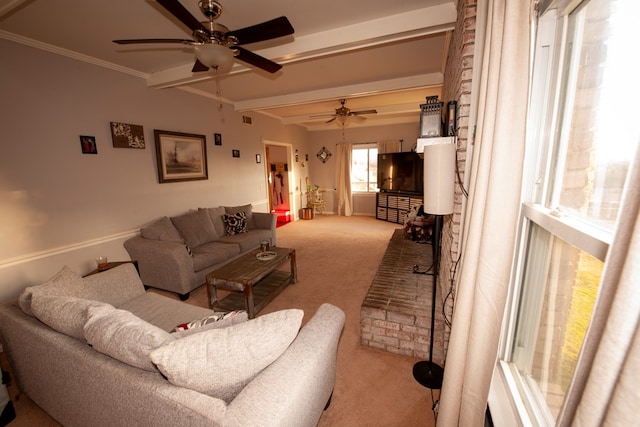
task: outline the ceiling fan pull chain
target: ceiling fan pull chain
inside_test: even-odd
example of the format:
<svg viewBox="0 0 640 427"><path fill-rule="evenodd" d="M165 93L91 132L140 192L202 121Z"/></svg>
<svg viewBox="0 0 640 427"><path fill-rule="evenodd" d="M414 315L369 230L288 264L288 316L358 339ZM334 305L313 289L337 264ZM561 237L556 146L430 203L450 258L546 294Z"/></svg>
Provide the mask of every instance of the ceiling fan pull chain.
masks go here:
<svg viewBox="0 0 640 427"><path fill-rule="evenodd" d="M213 66L215 75L214 77L216 92L216 96L219 101L220 101L218 109L221 114L221 122L225 123L224 122L223 107L223 101L222 103L220 84L218 72L219 67L214 67Z"/></svg>

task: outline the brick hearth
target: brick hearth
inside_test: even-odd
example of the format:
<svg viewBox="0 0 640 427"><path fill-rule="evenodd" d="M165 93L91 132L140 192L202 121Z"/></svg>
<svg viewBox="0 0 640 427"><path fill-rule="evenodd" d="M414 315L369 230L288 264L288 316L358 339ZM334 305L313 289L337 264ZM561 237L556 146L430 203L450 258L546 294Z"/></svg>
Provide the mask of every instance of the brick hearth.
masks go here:
<svg viewBox="0 0 640 427"><path fill-rule="evenodd" d="M413 273L413 266L418 264L420 272L426 270L432 265L432 247L428 244L418 243L404 237L403 230L399 229L394 232L368 293L361 307L361 344L399 354L425 359L429 358L429 349L433 276ZM444 337L444 324L442 310L442 297L437 289L433 361L442 365L444 361L445 348Z"/></svg>

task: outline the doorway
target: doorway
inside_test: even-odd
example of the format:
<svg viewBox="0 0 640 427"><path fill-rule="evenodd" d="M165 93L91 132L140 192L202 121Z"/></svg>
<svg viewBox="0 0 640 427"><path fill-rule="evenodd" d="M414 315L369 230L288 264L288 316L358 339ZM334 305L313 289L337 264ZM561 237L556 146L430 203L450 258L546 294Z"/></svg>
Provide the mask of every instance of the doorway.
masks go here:
<svg viewBox="0 0 640 427"><path fill-rule="evenodd" d="M292 145L270 141L265 141L265 150L267 190L269 203L269 211L278 214L278 226L286 223L293 219L293 214L296 208L296 201L293 193L294 179L292 157Z"/></svg>

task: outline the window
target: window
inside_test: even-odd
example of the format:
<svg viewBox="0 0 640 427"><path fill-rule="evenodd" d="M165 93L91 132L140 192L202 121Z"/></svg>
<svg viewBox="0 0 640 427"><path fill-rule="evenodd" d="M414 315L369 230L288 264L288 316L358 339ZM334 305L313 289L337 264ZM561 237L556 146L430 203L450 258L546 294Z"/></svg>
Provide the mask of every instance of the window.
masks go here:
<svg viewBox="0 0 640 427"><path fill-rule="evenodd" d="M377 156L378 150L376 144L365 144L352 149L351 178L351 186L352 192L373 192L377 191Z"/></svg>
<svg viewBox="0 0 640 427"><path fill-rule="evenodd" d="M612 238L630 160L640 140L640 133L634 123L640 91L640 83L629 63L629 54L634 51L637 33L635 20L640 12L640 3L634 0L584 0L571 11L545 10L538 21L530 107L526 178L523 191L520 249L514 270L510 307L505 325L498 373L512 399L515 416L523 424L554 425L574 371L581 346L587 330L598 291L608 246Z"/></svg>

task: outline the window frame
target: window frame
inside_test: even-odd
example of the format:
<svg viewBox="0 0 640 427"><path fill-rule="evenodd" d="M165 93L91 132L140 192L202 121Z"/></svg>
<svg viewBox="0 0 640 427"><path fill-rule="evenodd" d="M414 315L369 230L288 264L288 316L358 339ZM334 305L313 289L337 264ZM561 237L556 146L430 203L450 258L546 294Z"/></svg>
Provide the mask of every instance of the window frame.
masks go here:
<svg viewBox="0 0 640 427"><path fill-rule="evenodd" d="M377 187L377 181L369 181L371 174L368 166L367 168L367 181L366 186L367 190L355 190L353 185L354 183L352 179L350 180L351 190L352 194L374 194L380 191ZM353 152L356 150L362 150L366 149L369 161L367 164L370 162L370 157L371 149L375 149L378 150L378 145L374 142L372 143L366 143L354 144L351 149L352 153L351 170L351 179L353 176ZM374 190L369 190L373 184L375 188ZM377 163L377 156L376 158L376 165Z"/></svg>
<svg viewBox="0 0 640 427"><path fill-rule="evenodd" d="M552 235L604 262L608 250L613 238L613 232L603 229L574 216L566 215L560 210L546 207L554 205L558 198L553 190L559 175L563 171L561 152L568 139L566 125L562 120L566 110L565 100L570 97L575 70L566 70L573 58L569 58L566 49L571 25L580 25L579 21L571 23L571 14L589 0L580 0L558 14L557 10L546 11L534 25L535 47L533 64L542 61L545 65L533 68L530 92L530 110L528 119L527 140L537 142L527 144L526 159L523 180L521 206L518 225L518 241L514 257L497 361L489 393L489 405L495 425L554 425L555 421L543 397L536 394L537 388L526 386L527 379L520 375L511 360L517 327L519 303L523 288L529 238L533 224L541 227Z"/></svg>

